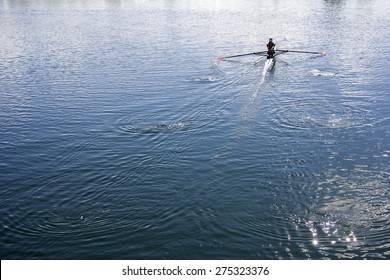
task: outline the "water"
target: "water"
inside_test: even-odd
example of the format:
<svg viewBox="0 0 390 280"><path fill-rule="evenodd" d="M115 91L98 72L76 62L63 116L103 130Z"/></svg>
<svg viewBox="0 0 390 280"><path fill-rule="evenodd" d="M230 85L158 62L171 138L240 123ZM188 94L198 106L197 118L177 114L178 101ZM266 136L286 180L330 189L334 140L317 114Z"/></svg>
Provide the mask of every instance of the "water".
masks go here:
<svg viewBox="0 0 390 280"><path fill-rule="evenodd" d="M1 219L0 252L1 259L390 259L389 121L389 30L387 1L302 1L168 1L115 0L97 1L15 1L1 0L0 5L0 215ZM270 36L281 49L327 51L327 56L288 53L279 56L272 71L264 71L264 57L254 56L218 61L219 56L264 50Z"/></svg>

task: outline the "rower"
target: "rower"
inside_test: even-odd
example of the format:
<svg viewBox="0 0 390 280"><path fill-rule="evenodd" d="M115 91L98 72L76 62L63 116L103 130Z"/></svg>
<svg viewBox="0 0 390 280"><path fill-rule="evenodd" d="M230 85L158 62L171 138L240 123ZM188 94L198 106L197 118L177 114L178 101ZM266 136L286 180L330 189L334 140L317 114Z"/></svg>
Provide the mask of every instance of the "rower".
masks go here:
<svg viewBox="0 0 390 280"><path fill-rule="evenodd" d="M276 47L275 43L274 43L272 38L270 38L268 43L266 45L268 50L267 53L268 56L267 57L268 59L273 57L275 54L275 45Z"/></svg>

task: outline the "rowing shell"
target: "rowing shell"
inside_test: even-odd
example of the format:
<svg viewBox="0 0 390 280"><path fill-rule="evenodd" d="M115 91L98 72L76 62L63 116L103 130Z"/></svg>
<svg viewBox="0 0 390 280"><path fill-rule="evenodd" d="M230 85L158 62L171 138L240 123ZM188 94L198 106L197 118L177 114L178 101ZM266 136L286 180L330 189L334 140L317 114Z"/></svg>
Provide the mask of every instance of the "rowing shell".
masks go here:
<svg viewBox="0 0 390 280"><path fill-rule="evenodd" d="M275 48L275 53L273 57L269 58L267 56L267 59L265 63L264 70L267 71L268 71L272 70L275 64L276 50Z"/></svg>
<svg viewBox="0 0 390 280"><path fill-rule="evenodd" d="M267 58L264 68L267 70L265 71L269 71L272 70L275 64L275 56L271 58Z"/></svg>

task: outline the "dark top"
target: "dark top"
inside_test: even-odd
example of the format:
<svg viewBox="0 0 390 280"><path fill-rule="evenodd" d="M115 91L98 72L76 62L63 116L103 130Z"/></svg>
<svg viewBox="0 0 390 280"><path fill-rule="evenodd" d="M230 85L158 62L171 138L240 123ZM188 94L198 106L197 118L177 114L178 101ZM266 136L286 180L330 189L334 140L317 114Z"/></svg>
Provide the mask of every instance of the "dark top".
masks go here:
<svg viewBox="0 0 390 280"><path fill-rule="evenodd" d="M267 46L268 50L271 50L275 48L275 44L273 42L269 42L268 44L267 42Z"/></svg>

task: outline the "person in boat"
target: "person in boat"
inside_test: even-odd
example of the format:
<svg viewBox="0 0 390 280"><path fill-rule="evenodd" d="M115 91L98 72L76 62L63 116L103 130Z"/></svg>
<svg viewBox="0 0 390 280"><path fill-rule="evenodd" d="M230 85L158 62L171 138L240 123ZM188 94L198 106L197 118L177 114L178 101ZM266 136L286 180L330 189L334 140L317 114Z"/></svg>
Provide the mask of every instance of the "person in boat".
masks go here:
<svg viewBox="0 0 390 280"><path fill-rule="evenodd" d="M268 43L266 45L268 50L267 52L267 56L268 54L267 58L272 58L275 54L275 45L276 47L275 43L274 43L272 38L270 38Z"/></svg>

